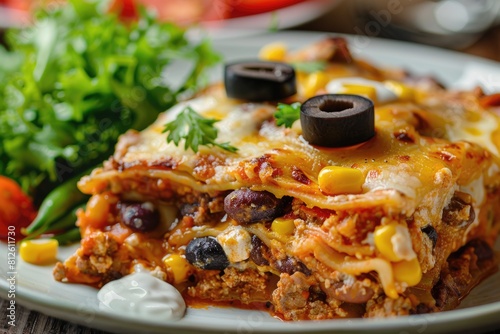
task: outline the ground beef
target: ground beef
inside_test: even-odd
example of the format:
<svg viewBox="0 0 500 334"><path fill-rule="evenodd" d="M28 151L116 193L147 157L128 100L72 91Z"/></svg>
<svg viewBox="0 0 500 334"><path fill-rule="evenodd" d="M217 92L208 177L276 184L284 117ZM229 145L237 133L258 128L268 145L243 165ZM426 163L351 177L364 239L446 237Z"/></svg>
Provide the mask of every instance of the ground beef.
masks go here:
<svg viewBox="0 0 500 334"><path fill-rule="evenodd" d="M53 271L53 276L55 280L61 282L66 279L66 267L60 262L58 262L54 268Z"/></svg>
<svg viewBox="0 0 500 334"><path fill-rule="evenodd" d="M281 278L278 284L278 288L273 292L273 299L276 306L276 310L286 314L289 311L303 308L307 305L307 301L309 297L310 282L308 282L307 277L302 273L296 272L291 275L285 273L281 275Z"/></svg>
<svg viewBox="0 0 500 334"><path fill-rule="evenodd" d="M179 209L182 216L187 216L192 217L195 225L200 226L220 222L225 213L224 210L224 200L226 193L222 193L217 196L211 197L206 194L191 192L192 193L187 193L177 199L176 204Z"/></svg>
<svg viewBox="0 0 500 334"><path fill-rule="evenodd" d="M119 278L129 273L129 259L125 247L121 247L115 239L105 232L95 232L81 240L81 248L69 259L63 264L58 262L53 271L54 278L59 281L66 281L69 270L71 273L72 282L81 282L75 279L81 279L82 283L97 282L97 286L101 286L112 280Z"/></svg>
<svg viewBox="0 0 500 334"><path fill-rule="evenodd" d="M397 299L393 299L386 296L380 296L379 298L373 299L368 301L366 305L366 312L365 316L370 318L375 317L381 317L379 318L398 316L405 315L409 315L411 311L414 306L409 298L401 296Z"/></svg>
<svg viewBox="0 0 500 334"><path fill-rule="evenodd" d="M485 242L481 240L473 240L449 257L446 267L442 270L439 281L432 289L432 294L436 301L436 307L440 310L447 310L455 308L467 292L484 277L491 273L495 259L494 254L490 246Z"/></svg>
<svg viewBox="0 0 500 334"><path fill-rule="evenodd" d="M243 304L258 301L265 302L269 300L269 294L268 290L270 274L265 274L253 269L247 269L242 271L233 267L228 267L222 273L212 270L198 270L195 275L196 279L198 280L196 285L188 288L187 292L189 296L201 299L216 301L221 301L240 300Z"/></svg>
<svg viewBox="0 0 500 334"><path fill-rule="evenodd" d="M277 286L272 295L272 300L275 307L275 311L278 315L286 320L301 320L308 319L313 320L330 319L342 316L343 309L338 308L338 304L330 305L325 302L325 296L317 291L321 291L315 280L312 276L307 276L301 272L296 272L291 275L282 272Z"/></svg>

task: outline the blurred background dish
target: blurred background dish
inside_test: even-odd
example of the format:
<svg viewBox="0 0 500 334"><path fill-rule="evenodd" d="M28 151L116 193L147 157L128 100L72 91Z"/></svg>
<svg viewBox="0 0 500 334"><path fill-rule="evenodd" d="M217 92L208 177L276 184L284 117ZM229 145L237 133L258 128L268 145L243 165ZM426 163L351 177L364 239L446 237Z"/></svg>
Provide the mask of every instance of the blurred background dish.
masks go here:
<svg viewBox="0 0 500 334"><path fill-rule="evenodd" d="M276 30L290 28L310 21L322 15L331 10L339 4L342 0L110 0L109 4L110 8L120 11L125 17L133 15L133 3L141 3L147 7L156 10L160 20L171 21L184 26L197 26L206 31L212 38L216 39L261 33ZM0 0L0 29L27 24L30 20L29 13L32 7L38 5L61 5L65 0Z"/></svg>
<svg viewBox="0 0 500 334"><path fill-rule="evenodd" d="M311 21L335 9L343 0L311 0L296 2L295 4L272 9L271 5L274 3L285 3L286 0L273 1L259 0L233 0L238 4L232 12L232 16L223 20L218 20L206 21L202 23L202 28L206 29L213 38L217 39L235 37L246 35L293 28ZM226 0L217 0L220 1L228 1Z"/></svg>
<svg viewBox="0 0 500 334"><path fill-rule="evenodd" d="M178 24L195 27L195 33L207 34L213 39L237 38L285 29L336 32L401 40L459 50L500 61L500 1L496 0L315 0L98 0L116 9L122 6L122 15L133 15L128 10L136 1L156 10L160 19L173 21ZM60 5L66 0L0 0L0 29L30 23L29 10L35 5Z"/></svg>
<svg viewBox="0 0 500 334"><path fill-rule="evenodd" d="M339 6L312 21L294 28L298 30L319 31L326 31L400 40L452 49L500 61L500 1L496 0L353 0L342 2Z"/></svg>
<svg viewBox="0 0 500 334"><path fill-rule="evenodd" d="M494 0L436 0L398 1L397 5L392 1L377 0L369 2L365 1L358 1L358 10L368 29L374 31L374 21L378 23L381 27L380 31L381 37L403 40L456 49L462 49L471 45L488 29L500 21L500 1Z"/></svg>

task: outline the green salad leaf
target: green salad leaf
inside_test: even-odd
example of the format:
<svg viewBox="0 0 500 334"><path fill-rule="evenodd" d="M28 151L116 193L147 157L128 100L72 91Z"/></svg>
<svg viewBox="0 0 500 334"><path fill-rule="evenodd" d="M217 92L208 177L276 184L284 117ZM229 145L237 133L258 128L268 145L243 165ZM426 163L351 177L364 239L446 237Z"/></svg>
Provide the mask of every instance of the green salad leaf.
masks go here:
<svg viewBox="0 0 500 334"><path fill-rule="evenodd" d="M0 48L0 174L13 178L30 194L46 193L61 182L109 157L112 153L118 136L130 128L141 130L154 121L158 114L176 103L181 96L187 95L206 83L205 70L220 60L219 55L213 51L208 41L193 42L188 39L185 30L171 23L158 22L152 13L142 10L137 21L123 23L116 15L109 13L100 1L69 0L67 5L36 13L33 26L12 30L6 33L7 48ZM178 62L190 70L176 86L169 81L167 67L176 66Z"/></svg>

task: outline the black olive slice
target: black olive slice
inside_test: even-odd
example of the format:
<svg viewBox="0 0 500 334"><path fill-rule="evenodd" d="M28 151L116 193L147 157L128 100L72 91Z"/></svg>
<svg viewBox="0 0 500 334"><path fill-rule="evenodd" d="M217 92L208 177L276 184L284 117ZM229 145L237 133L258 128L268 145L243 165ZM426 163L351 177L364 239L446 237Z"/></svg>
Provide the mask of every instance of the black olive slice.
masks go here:
<svg viewBox="0 0 500 334"><path fill-rule="evenodd" d="M249 61L247 62L239 62L226 65L224 77L226 93L228 97L258 102L261 101L273 101L280 100L293 95L296 93L296 83L295 70L289 65L277 62L255 61Z"/></svg>
<svg viewBox="0 0 500 334"><path fill-rule="evenodd" d="M345 94L327 94L313 97L302 104L300 118L302 128L303 136L310 144L329 147L343 147L358 144L366 141L370 139L375 135L374 114L374 106L372 101L361 96Z"/></svg>

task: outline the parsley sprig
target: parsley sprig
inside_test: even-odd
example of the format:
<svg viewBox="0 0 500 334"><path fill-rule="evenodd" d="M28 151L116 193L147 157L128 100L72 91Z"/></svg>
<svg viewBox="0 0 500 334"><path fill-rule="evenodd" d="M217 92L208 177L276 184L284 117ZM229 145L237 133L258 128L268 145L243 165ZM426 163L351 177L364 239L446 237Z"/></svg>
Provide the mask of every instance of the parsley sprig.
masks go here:
<svg viewBox="0 0 500 334"><path fill-rule="evenodd" d="M300 110L301 104L298 102L290 104L278 103L277 107L277 111L274 116L276 120L276 124L279 126L284 125L288 128L292 127L293 123L300 118Z"/></svg>
<svg viewBox="0 0 500 334"><path fill-rule="evenodd" d="M213 125L218 121L215 119L208 119L203 117L199 114L191 107L187 105L179 114L176 119L166 124L163 133L168 133L167 140L168 143L173 142L177 147L181 140L185 139L184 148L186 151L190 147L194 152L198 152L199 145L211 146L215 146L230 152L236 152L238 149L227 142L225 143L219 143L215 142L218 135L218 129Z"/></svg>

